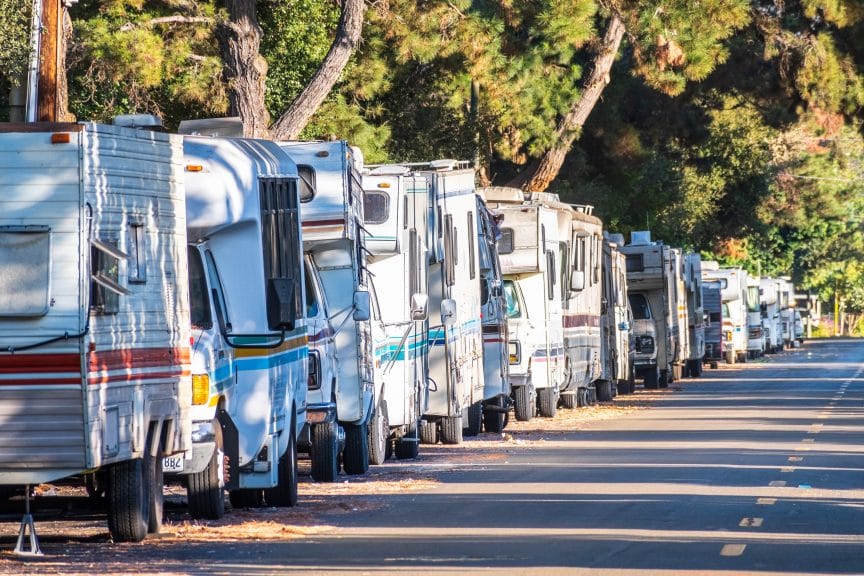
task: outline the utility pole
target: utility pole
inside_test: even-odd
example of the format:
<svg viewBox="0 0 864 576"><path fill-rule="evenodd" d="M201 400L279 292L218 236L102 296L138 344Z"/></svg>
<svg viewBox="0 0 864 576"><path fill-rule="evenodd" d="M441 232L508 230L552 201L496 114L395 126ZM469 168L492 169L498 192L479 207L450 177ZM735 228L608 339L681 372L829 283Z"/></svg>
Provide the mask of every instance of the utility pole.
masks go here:
<svg viewBox="0 0 864 576"><path fill-rule="evenodd" d="M62 44L62 20L63 0L43 0L42 4L40 41L39 46L38 87L36 94L36 108L35 121L56 122L59 116L58 81L58 75L65 72L60 70L60 63Z"/></svg>

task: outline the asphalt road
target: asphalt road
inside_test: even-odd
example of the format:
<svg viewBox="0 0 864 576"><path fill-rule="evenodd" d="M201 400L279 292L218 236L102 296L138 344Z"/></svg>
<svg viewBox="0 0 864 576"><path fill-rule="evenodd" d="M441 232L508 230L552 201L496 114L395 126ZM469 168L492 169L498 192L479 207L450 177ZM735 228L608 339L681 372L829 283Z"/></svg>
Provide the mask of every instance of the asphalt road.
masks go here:
<svg viewBox="0 0 864 576"><path fill-rule="evenodd" d="M152 552L155 570L258 575L276 573L323 574L581 574L688 575L725 574L864 574L864 340L819 341L763 361L705 372L704 378L684 381L650 408L601 422L509 454L502 460L456 463L431 490L388 495L384 506L359 513L341 515L335 530L290 541L162 546Z"/></svg>

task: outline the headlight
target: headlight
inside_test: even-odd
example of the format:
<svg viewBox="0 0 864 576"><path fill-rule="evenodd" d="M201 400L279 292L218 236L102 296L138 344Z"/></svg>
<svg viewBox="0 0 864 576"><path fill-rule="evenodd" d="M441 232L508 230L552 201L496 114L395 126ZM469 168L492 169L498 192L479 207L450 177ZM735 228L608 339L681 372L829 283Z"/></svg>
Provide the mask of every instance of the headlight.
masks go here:
<svg viewBox="0 0 864 576"><path fill-rule="evenodd" d="M519 341L512 341L508 343L508 348L509 364L519 364L521 360L521 347Z"/></svg>
<svg viewBox="0 0 864 576"><path fill-rule="evenodd" d="M210 391L209 376L206 374L200 374L196 375L192 375L192 405L205 405L209 402Z"/></svg>

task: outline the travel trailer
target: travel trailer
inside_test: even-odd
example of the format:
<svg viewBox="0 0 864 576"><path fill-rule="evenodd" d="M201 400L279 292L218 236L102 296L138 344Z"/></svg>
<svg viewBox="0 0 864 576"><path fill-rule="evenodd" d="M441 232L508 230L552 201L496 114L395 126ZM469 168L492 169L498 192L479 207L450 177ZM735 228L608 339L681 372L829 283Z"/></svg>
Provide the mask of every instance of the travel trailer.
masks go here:
<svg viewBox="0 0 864 576"><path fill-rule="evenodd" d="M429 398L428 379L428 264L429 188L426 178L413 176L407 166L391 166L366 167L362 177L364 190L366 242L369 270L374 277L380 279L376 286L387 337L386 351L376 369L377 378L383 381L382 405L388 425L387 452L393 451L398 459L417 457L420 439L419 428L423 414L427 411Z"/></svg>
<svg viewBox="0 0 864 576"><path fill-rule="evenodd" d="M628 293L634 320L633 325L635 346L634 361L637 377L642 377L646 388L666 387L681 370L685 357L682 353L681 333L686 334L686 306L682 303L679 311L679 290L683 295L683 288L679 288L679 281L683 284L677 271L681 269L680 252L665 245L661 242L652 242L648 232L632 232L631 243L620 249L626 258Z"/></svg>
<svg viewBox="0 0 864 576"><path fill-rule="evenodd" d="M761 357L764 352L765 341L762 323L760 292L760 278L752 275L748 275L746 288L747 292L746 302L747 310L748 343L747 350L747 358L754 359Z"/></svg>
<svg viewBox="0 0 864 576"><path fill-rule="evenodd" d="M704 360L713 368L717 368L718 361L725 359L724 353L725 347L725 332L723 328L723 307L721 294L722 290L720 281L703 279L702 289L703 293L703 308L706 319L705 330L705 353ZM704 266L710 262L703 262Z"/></svg>
<svg viewBox="0 0 864 576"><path fill-rule="evenodd" d="M375 381L375 366L385 351L383 327L377 337L372 331L380 327L380 318L373 319L372 283L368 268L364 221L364 194L357 152L344 141L327 142L286 142L279 145L297 165L301 177L300 214L304 250L308 264L319 279L328 308L330 327L335 348L336 379L314 381L315 389L309 389L308 419L311 426L310 453L314 462L320 453L329 466L321 469L323 481L335 478L332 456L337 451L341 434L336 424L344 430L344 446L341 459L345 474L361 474L367 472L370 461L383 462L388 438L385 407L382 402L381 383ZM325 356L315 354L314 359L323 361Z"/></svg>
<svg viewBox="0 0 864 576"><path fill-rule="evenodd" d="M689 343L688 352L685 368L685 376L698 377L702 375L702 364L705 353L705 338L703 288L703 283L701 269L701 256L697 253L689 252L684 255L684 281L686 292L686 302Z"/></svg>
<svg viewBox="0 0 864 576"><path fill-rule="evenodd" d="M624 255L619 251L619 247L624 245L623 235L604 233L602 270L603 284L602 305L600 323L602 337L601 346L601 379L614 383L619 394L632 394L635 383L631 356L632 348L631 325L632 321L628 298L626 275L626 264Z"/></svg>
<svg viewBox="0 0 864 576"><path fill-rule="evenodd" d="M424 164L412 166L414 174L428 181L430 193L430 223L427 232L426 244L430 250L428 281L429 309L435 311L429 325L429 403L421 428L421 440L426 443L460 444L463 436L463 426L471 435L480 431L485 391L483 377L483 344L481 322L479 251L476 216L474 172L466 161L439 160Z"/></svg>
<svg viewBox="0 0 864 576"><path fill-rule="evenodd" d="M7 124L0 128L0 260L2 267L0 298L0 381L0 435L4 448L0 457L0 485L36 485L88 472L89 490L106 497L109 531L114 541L139 541L161 528L163 500L163 456L181 455L192 447L189 320L186 260L186 232L181 139L175 135L90 123Z"/></svg>
<svg viewBox="0 0 864 576"><path fill-rule="evenodd" d="M562 310L561 242L569 238L559 239L558 210L544 201L543 196L526 198L521 190L513 188L494 187L481 190L483 197L488 206L502 216L501 233L498 249L504 281L508 315L510 376L516 419L522 421L530 420L538 410L541 416L550 417L555 416L560 391L564 381L564 352Z"/></svg>
<svg viewBox="0 0 864 576"><path fill-rule="evenodd" d="M743 362L747 360L748 337L747 300L747 272L740 268L720 268L715 261L710 264L703 262L703 280L715 280L721 283L721 295L723 307L724 355L727 363Z"/></svg>
<svg viewBox="0 0 864 576"><path fill-rule="evenodd" d="M261 140L185 136L183 143L187 204L188 260L193 348L193 450L185 460L166 460L170 470L185 475L191 516L216 519L224 513L223 489L228 489L233 506L293 506L297 499L297 446L306 426L308 355L306 313L310 286L305 283L299 213L297 165L274 143Z"/></svg>

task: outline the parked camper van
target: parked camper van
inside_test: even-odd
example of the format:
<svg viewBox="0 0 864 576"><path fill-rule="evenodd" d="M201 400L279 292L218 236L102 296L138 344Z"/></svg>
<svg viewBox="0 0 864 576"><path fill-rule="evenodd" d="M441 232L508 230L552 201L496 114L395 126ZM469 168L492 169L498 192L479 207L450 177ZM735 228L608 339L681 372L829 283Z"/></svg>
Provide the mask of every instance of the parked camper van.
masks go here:
<svg viewBox="0 0 864 576"><path fill-rule="evenodd" d="M794 295L794 287L789 277L778 278L778 290L780 321L780 330L783 341L783 348L791 348L795 338L794 331L795 322L794 317L794 310L795 306Z"/></svg>
<svg viewBox="0 0 864 576"><path fill-rule="evenodd" d="M497 243L501 236L500 229L495 222L493 215L484 204L482 198L477 196L477 223L479 255L481 307L483 339L484 390L483 413L483 424L486 432L502 432L507 424L510 403L510 388L508 344L508 320L506 312L506 301L503 290L503 280L498 253Z"/></svg>
<svg viewBox="0 0 864 576"><path fill-rule="evenodd" d="M747 303L747 272L740 268L720 268L716 262L703 262L703 278L707 280L715 280L721 283L721 296L724 309L723 317L724 343L724 356L728 364L747 361L748 334Z"/></svg>
<svg viewBox="0 0 864 576"><path fill-rule="evenodd" d="M779 285L777 279L773 278L762 277L760 280L760 307L762 319L763 333L765 341L765 352L772 354L782 349L783 345L782 333L780 321L779 294Z"/></svg>
<svg viewBox="0 0 864 576"><path fill-rule="evenodd" d="M234 506L293 506L297 499L297 444L306 424L308 360L305 287L299 219L298 175L295 163L270 141L186 136L183 143L186 173L188 253L193 336L193 392L194 448L191 457L173 469L186 475L190 511L193 517L217 518L223 514L223 488L228 488Z"/></svg>
<svg viewBox="0 0 864 576"><path fill-rule="evenodd" d="M558 210L539 198L526 198L520 189L495 187L482 189L482 194L488 206L502 215L501 230L502 238L498 245L508 307L511 386L515 400L516 419L524 421L533 418L537 408L542 416L551 417L556 413L560 390L563 384L564 354L560 264L561 242L569 239L559 239Z"/></svg>
<svg viewBox="0 0 864 576"><path fill-rule="evenodd" d="M182 454L191 448L189 318L186 261L186 240L181 141L178 136L89 123L5 125L0 129L0 206L0 284L0 340L2 344L0 400L3 410L0 485L34 485L92 471L90 489L106 495L109 531L115 541L141 541L148 532L158 532L162 522L162 457Z"/></svg>
<svg viewBox="0 0 864 576"><path fill-rule="evenodd" d="M601 357L601 315L603 293L602 270L603 252L602 221L592 214L593 207L585 205L572 205L570 212L564 212L558 203L553 205L558 211L560 220L562 215L570 218L570 237L558 239L561 247L560 269L563 315L562 313L565 359L562 404L569 408L585 405L594 401L598 395L607 399L613 382L603 376Z"/></svg>
<svg viewBox="0 0 864 576"><path fill-rule="evenodd" d="M676 251L660 242L651 242L649 232L632 232L631 243L620 249L626 258L628 293L634 320L635 360L636 375L644 379L645 388L666 387L680 369L684 358L681 354L682 348L678 305L679 299L679 276L676 271L680 269L680 251ZM683 310L683 332L686 333L686 310Z"/></svg>
<svg viewBox="0 0 864 576"><path fill-rule="evenodd" d="M705 327L705 353L704 360L713 368L717 368L717 363L725 358L724 354L726 333L723 328L724 324L721 281L717 280L702 279L703 303L704 313L707 320ZM703 262L704 266L710 262Z"/></svg>
<svg viewBox="0 0 864 576"><path fill-rule="evenodd" d="M705 337L703 291L703 285L701 267L701 256L697 253L689 252L684 255L684 281L686 292L686 301L689 342L688 354L684 371L686 376L699 377L702 373L702 362L705 355Z"/></svg>
<svg viewBox="0 0 864 576"><path fill-rule="evenodd" d="M365 168L363 176L365 211L366 246L369 251L368 267L378 281L377 293L382 303L381 312L387 334L386 351L377 367L378 379L383 380L382 404L388 423L388 452L394 444L397 459L414 458L418 455L420 422L428 407L428 265L429 187L426 178L413 176L407 166L380 166Z"/></svg>
<svg viewBox="0 0 864 576"><path fill-rule="evenodd" d="M383 328L377 337L372 331L380 326L380 318L373 322L372 284L366 263L364 220L364 196L356 152L345 141L280 143L281 148L296 162L303 183L300 210L304 252L320 283L327 303L335 346L336 382L322 380L314 384L319 388L310 391L309 421L312 426L311 455L326 454L329 461L334 442L333 433L333 417L344 430L343 468L346 474L361 474L367 471L371 459L381 463L385 457L388 434L386 407L382 402L380 382L375 382L375 366L383 354L385 346ZM321 479L329 479L334 476L331 468ZM323 450L315 446L319 442L327 447Z"/></svg>
<svg viewBox="0 0 864 576"><path fill-rule="evenodd" d="M632 349L631 313L628 299L625 256L618 249L625 244L623 235L604 233L602 270L603 282L603 296L600 325L602 335L601 356L601 379L614 383L619 393L624 394L632 393L635 384L631 356Z"/></svg>
<svg viewBox="0 0 864 576"><path fill-rule="evenodd" d="M759 358L764 352L764 336L762 323L760 293L760 278L756 276L748 275L746 288L747 294L746 298L748 337L747 356L751 359Z"/></svg>
<svg viewBox="0 0 864 576"><path fill-rule="evenodd" d="M429 276L429 308L433 311L429 329L429 404L421 430L421 441L435 444L439 439L446 444L461 444L464 426L470 433L480 430L485 389L483 379L483 344L481 328L481 307L479 285L479 250L476 217L474 174L468 163L452 160L439 160L414 167L414 174L429 181L431 222L425 244L430 247Z"/></svg>

